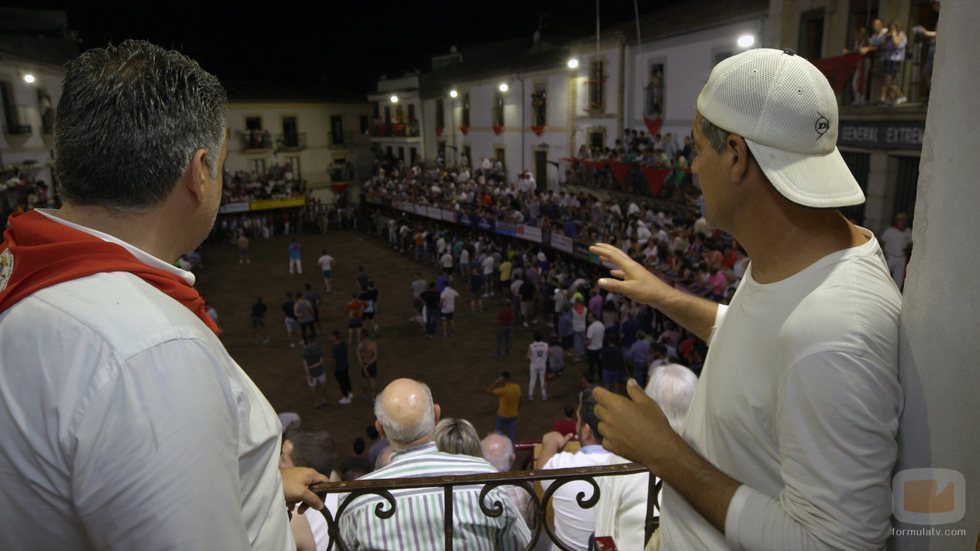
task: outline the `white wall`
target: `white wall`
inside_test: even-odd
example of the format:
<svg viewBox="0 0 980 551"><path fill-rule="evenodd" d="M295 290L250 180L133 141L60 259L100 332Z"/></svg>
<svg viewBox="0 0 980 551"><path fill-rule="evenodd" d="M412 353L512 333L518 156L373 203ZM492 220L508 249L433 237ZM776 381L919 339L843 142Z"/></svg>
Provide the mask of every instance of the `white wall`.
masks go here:
<svg viewBox="0 0 980 551"><path fill-rule="evenodd" d="M628 59L629 66L627 88L626 127L646 131L643 119L646 94L645 88L648 84L651 63L664 63L665 111L661 134L672 132L680 145L683 136L689 134L693 123L696 100L714 65L716 55L722 52L736 53L743 50L736 45L737 36L750 33L757 38L756 46L762 39L764 19L760 18L664 39L645 42L638 47L630 47Z"/></svg>
<svg viewBox="0 0 980 551"><path fill-rule="evenodd" d="M980 140L974 124L980 113L980 97L976 92L976 72L971 69L980 54L980 45L975 36L976 21L980 21L980 2L943 2L932 92L929 105L915 214L914 251L908 270L901 333L900 373L906 401L899 432L899 469L927 467L957 470L966 477L966 517L955 523L931 527L939 529L967 529L967 536L897 537L894 544L897 549L974 549L979 540L980 512L980 409L976 395L980 386L980 286L975 275L980 272L980 257L977 253L976 237L980 227L976 214L980 204L980 187L976 186ZM930 528L919 525L899 525L898 528Z"/></svg>
<svg viewBox="0 0 980 551"><path fill-rule="evenodd" d="M0 130L0 158L5 165L22 163L26 161L36 161L40 167L36 177L50 184L52 180L51 165L53 157L53 134L43 135L42 130L41 115L37 90L43 90L51 97L52 107L56 108L62 92L63 69L27 63L20 63L10 60L0 59L0 80L9 82L14 104L20 115L20 123L31 125L31 135L8 136ZM22 79L25 72L33 74L36 79L34 83L28 84ZM5 120L0 109L0 118L4 127L15 122Z"/></svg>
<svg viewBox="0 0 980 551"><path fill-rule="evenodd" d="M578 68L570 72L575 88L573 151L588 141L589 131L601 128L605 130L605 147L612 147L621 134L620 129L620 82L623 77L623 71L619 41L603 43L598 51L583 46L576 54L579 64ZM597 58L604 60L605 79L603 84L604 98L604 108L601 113L589 113L589 79L592 61Z"/></svg>
<svg viewBox="0 0 980 551"><path fill-rule="evenodd" d="M321 185L329 182L328 167L335 159L342 158L354 164L359 176L367 177L371 161L367 139L360 131L360 115L371 117L372 110L369 104L271 103L230 103L228 113L228 127L231 131L226 167L229 171L250 170L251 159L264 158L268 167L276 163L284 163L286 157L299 156L302 177L312 185ZM297 132L306 135L306 148L299 151L263 152L256 153L243 151L241 136L246 127L246 117L261 117L263 129L268 130L273 137L282 133L282 116L295 116L297 121ZM341 147L330 145L330 118L337 115L343 116L344 131L354 141Z"/></svg>

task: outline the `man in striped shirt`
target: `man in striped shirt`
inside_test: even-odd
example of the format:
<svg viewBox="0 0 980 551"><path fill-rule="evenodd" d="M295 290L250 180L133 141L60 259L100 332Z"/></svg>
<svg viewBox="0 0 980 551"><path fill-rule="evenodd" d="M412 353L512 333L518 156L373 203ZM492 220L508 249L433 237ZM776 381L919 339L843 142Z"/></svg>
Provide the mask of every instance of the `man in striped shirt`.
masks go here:
<svg viewBox="0 0 980 551"><path fill-rule="evenodd" d="M388 385L375 401L376 426L381 435L388 439L394 451L390 465L364 476L361 480L496 473L496 469L481 458L439 452L433 440L434 427L440 416L439 406L433 403L431 392L424 383L408 379L397 379ZM350 549L393 550L407 549L434 550L445 548L443 530L444 509L442 488L392 490L396 503L394 515L386 520L375 516L375 507L385 501L377 496L363 496L355 499L340 519L341 536ZM499 501L504 505L504 513L495 518L483 514L479 505L480 485L456 488L454 492L453 544L455 549L475 550L524 549L531 540L531 534L523 519L502 490L494 489L487 496L487 505Z"/></svg>

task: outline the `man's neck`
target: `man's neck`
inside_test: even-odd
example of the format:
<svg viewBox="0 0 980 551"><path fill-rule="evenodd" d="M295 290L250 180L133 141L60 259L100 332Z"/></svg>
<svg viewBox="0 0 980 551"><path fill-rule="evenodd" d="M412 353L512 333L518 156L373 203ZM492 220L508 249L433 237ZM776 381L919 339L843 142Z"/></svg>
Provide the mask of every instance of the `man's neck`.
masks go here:
<svg viewBox="0 0 980 551"><path fill-rule="evenodd" d="M67 221L110 235L168 263L174 262L183 251L178 239L173 239L173 228L164 221L164 217L157 208L144 212L125 212L97 206L78 205L66 203L58 210L49 211L49 214Z"/></svg>
<svg viewBox="0 0 980 551"><path fill-rule="evenodd" d="M784 205L784 208L772 208L763 213L753 213L744 217L741 226L733 228L733 233L747 252L752 262L752 276L755 281L765 284L780 281L800 272L827 255L849 248L859 246L868 240L867 236L858 228L849 222L835 210L822 210Z"/></svg>

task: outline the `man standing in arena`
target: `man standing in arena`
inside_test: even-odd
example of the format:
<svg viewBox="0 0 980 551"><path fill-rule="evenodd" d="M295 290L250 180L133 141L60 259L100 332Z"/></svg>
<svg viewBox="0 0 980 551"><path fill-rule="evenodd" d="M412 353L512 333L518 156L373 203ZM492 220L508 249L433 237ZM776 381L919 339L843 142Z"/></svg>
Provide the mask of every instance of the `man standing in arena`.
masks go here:
<svg viewBox="0 0 980 551"><path fill-rule="evenodd" d="M335 377L338 383L342 397L338 402L343 405L351 404L353 397L352 387L349 375L348 343L342 337L340 331L335 330L331 335L331 351L334 362L334 367Z"/></svg>
<svg viewBox="0 0 980 551"><path fill-rule="evenodd" d="M332 288L331 283L334 258L324 249L321 256L318 258L317 263L319 265L324 282L325 290L326 293L332 293Z"/></svg>
<svg viewBox="0 0 980 551"><path fill-rule="evenodd" d="M0 247L0 258L9 269L0 280L0 434L4 435L0 471L0 549L75 548L287 549L294 546L283 502L302 499L320 509L322 502L306 486L328 480L311 469L279 471L280 423L271 406L218 340L191 274L172 266L179 255L199 245L211 230L220 204L226 131L226 95L218 80L184 55L141 41L126 41L116 46L90 50L69 63L57 112L55 158L63 207L59 210L35 210L13 216Z"/></svg>
<svg viewBox="0 0 980 551"><path fill-rule="evenodd" d="M495 431L510 438L512 442L516 442L516 424L520 406L521 392L520 386L511 381L511 374L507 371L503 371L498 379L488 388L488 392L498 397L498 406L495 427Z"/></svg>
<svg viewBox="0 0 980 551"><path fill-rule="evenodd" d="M548 400L547 384L545 375L547 370L547 366L549 346L544 340L540 332L534 332L534 340L528 347L527 357L530 362L530 376L528 392L528 400L533 400L536 381L540 381L542 400Z"/></svg>
<svg viewBox="0 0 980 551"><path fill-rule="evenodd" d="M673 431L662 409L630 379L627 398L599 389L594 390L606 449L644 465L664 480L660 543L663 549L722 549L883 548L890 533L892 471L896 461L898 420L902 409L902 391L898 376L900 295L872 232L850 223L835 209L864 202L864 195L836 147L838 128L837 100L826 78L813 65L790 50L754 49L726 59L715 67L698 98L694 127L696 158L692 168L701 180L708 223L734 236L752 259L728 307L671 288L615 247L599 243L591 251L616 267L599 286L654 307L711 345L682 434Z"/></svg>
<svg viewBox="0 0 980 551"><path fill-rule="evenodd" d="M376 383L378 372L378 348L377 343L373 340L372 335L370 330L364 328L363 337L357 349L358 359L366 392L372 401L376 395Z"/></svg>
<svg viewBox="0 0 980 551"><path fill-rule="evenodd" d="M291 275L295 273L302 274L301 250L301 246L297 238L294 237L288 246L289 270L289 274Z"/></svg>

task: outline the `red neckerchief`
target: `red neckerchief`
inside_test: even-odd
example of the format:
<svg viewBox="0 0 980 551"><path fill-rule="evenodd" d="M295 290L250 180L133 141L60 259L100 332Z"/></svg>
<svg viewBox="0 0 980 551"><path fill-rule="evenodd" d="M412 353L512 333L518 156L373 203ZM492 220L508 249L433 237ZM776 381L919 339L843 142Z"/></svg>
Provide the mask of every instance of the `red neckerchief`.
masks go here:
<svg viewBox="0 0 980 551"><path fill-rule="evenodd" d="M0 314L27 297L45 288L64 282L106 272L130 272L188 308L214 332L218 333L218 326L206 313L204 300L194 288L178 275L144 264L123 247L49 219L39 212L30 211L11 216L0 247L0 283L7 277L6 286L0 290Z"/></svg>

